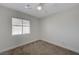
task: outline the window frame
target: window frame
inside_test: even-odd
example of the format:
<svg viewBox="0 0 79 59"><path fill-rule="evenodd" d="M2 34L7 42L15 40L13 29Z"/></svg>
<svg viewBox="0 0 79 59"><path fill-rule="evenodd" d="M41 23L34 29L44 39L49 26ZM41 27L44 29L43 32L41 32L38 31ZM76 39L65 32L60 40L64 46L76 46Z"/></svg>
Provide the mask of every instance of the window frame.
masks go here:
<svg viewBox="0 0 79 59"><path fill-rule="evenodd" d="M30 34L30 26L30 20L28 20L20 18L12 17L12 22L14 18L18 20L21 20L22 25L13 25L13 21L12 24L12 35L19 35ZM13 26L18 27L22 27L21 30L21 34L13 34ZM29 27L29 32L28 33L24 33L23 28L25 27ZM29 23L29 26L24 26L23 23L24 25L23 21L25 20L27 22L29 22L28 25Z"/></svg>

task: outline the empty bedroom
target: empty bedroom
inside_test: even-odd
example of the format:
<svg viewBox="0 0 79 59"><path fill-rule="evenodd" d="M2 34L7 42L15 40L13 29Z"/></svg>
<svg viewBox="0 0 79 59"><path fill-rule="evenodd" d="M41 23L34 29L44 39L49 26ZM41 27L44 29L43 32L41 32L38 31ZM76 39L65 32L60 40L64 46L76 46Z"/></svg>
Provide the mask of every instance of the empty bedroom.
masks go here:
<svg viewBox="0 0 79 59"><path fill-rule="evenodd" d="M79 3L0 3L0 55L79 55Z"/></svg>

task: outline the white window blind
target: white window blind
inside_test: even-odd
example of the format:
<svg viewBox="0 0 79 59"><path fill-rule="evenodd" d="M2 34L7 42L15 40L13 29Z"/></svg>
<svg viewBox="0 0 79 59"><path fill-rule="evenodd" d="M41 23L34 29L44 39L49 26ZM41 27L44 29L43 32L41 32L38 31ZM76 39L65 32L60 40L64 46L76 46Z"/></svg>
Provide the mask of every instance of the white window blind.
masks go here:
<svg viewBox="0 0 79 59"><path fill-rule="evenodd" d="M29 34L30 32L30 22L31 21L22 19L16 18L12 18L12 35L18 35L25 34Z"/></svg>

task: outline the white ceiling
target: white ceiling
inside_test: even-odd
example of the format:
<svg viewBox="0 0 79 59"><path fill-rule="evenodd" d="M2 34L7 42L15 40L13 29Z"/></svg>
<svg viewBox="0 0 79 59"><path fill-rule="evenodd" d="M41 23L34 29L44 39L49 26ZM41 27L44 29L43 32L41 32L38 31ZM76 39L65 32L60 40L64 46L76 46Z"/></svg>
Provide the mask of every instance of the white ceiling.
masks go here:
<svg viewBox="0 0 79 59"><path fill-rule="evenodd" d="M17 10L28 14L39 18L45 17L58 12L68 9L77 5L79 4L74 3L76 4L72 3L67 4L69 3L45 3L43 9L44 10L39 11L35 8L38 6L38 3L3 3L1 4L0 5L10 8L11 8L15 10ZM26 5L29 4L31 5L31 8L30 9L26 9L25 6Z"/></svg>

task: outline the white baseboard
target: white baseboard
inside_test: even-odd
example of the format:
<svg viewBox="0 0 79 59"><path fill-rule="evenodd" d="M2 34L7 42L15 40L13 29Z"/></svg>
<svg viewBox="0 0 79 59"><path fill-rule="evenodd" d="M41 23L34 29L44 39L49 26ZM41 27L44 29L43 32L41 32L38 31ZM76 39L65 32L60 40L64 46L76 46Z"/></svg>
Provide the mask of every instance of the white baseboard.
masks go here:
<svg viewBox="0 0 79 59"><path fill-rule="evenodd" d="M28 44L32 42L36 41L38 40L33 40L31 41L19 44L18 45L9 47L5 49L0 50L0 53L13 49L17 47L22 46L26 44Z"/></svg>
<svg viewBox="0 0 79 59"><path fill-rule="evenodd" d="M61 43L60 45L60 42L53 41L49 41L44 39L44 41L46 41L52 44L54 44L63 48L65 48L74 52L79 53L79 50L74 49L70 47L62 45ZM42 40L43 40L43 39L42 38Z"/></svg>
<svg viewBox="0 0 79 59"><path fill-rule="evenodd" d="M10 47L2 50L0 50L0 53L7 51L11 49L13 49L17 47L22 46L26 44L28 44L32 42L36 41L38 40L33 40L31 41L19 44L15 46ZM62 46L60 43L56 42L52 42L47 40L43 40L48 42L50 42L48 43L54 44L61 47L66 48L72 51L79 53L79 51L72 49L68 47ZM42 39L41 38L41 40L42 40Z"/></svg>

